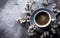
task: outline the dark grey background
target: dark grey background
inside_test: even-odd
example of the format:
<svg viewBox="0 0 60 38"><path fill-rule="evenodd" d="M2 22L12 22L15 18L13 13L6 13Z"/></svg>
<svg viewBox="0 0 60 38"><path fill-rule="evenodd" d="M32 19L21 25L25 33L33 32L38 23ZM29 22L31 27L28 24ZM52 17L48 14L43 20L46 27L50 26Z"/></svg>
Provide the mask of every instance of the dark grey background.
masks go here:
<svg viewBox="0 0 60 38"><path fill-rule="evenodd" d="M19 17L24 17L25 13L24 15L25 11L24 9L26 5L26 1L28 0L0 0L0 38L28 38L27 26L29 26L25 24L23 25L22 25L18 23L17 23L16 19ZM43 2L43 0L40 0L40 2ZM39 1L37 0L36 0L37 2ZM55 1L57 0L53 0ZM59 1L59 3L60 3L60 2ZM37 5L37 4L36 3L36 5ZM39 5L38 4L38 6L39 6ZM41 5L40 4L40 6L41 6ZM36 6L35 5L35 7L36 7Z"/></svg>
<svg viewBox="0 0 60 38"><path fill-rule="evenodd" d="M24 13L24 9L25 3L24 5L25 1L26 0L0 0L0 38L28 38L27 33L28 35L27 28L28 27L24 27L27 25L23 25L25 26L19 24L18 22L17 24L17 18L22 17L23 17Z"/></svg>

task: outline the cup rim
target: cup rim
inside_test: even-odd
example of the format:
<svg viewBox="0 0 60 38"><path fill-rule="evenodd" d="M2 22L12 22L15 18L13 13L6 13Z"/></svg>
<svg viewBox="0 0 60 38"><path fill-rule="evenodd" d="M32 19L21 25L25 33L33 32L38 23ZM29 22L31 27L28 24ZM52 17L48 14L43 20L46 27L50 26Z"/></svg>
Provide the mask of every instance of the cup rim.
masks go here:
<svg viewBox="0 0 60 38"><path fill-rule="evenodd" d="M34 16L34 23L39 27L46 27L50 24L51 20L51 16L48 11L42 10L40 11L38 11ZM49 21L44 25L39 25L35 20L36 15L41 12L44 12L48 14L49 18Z"/></svg>

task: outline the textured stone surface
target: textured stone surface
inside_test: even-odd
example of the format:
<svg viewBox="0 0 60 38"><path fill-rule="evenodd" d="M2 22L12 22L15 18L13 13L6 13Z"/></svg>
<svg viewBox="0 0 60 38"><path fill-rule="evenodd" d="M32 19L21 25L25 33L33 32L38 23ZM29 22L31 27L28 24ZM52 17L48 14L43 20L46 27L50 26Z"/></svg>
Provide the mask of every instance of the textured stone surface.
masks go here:
<svg viewBox="0 0 60 38"><path fill-rule="evenodd" d="M24 9L26 5L26 1L28 0L0 0L0 38L28 38L27 25L21 25L17 23L16 19L19 17L23 17L25 14L24 15L25 10ZM40 5L41 2L43 2L43 0L40 0L40 3L37 1L39 0L36 0L37 4L33 5L33 8L35 5L35 8L32 9L36 9L38 7L42 7L42 5ZM60 2L59 1L59 3L60 3ZM48 7L49 7L49 6L48 5Z"/></svg>

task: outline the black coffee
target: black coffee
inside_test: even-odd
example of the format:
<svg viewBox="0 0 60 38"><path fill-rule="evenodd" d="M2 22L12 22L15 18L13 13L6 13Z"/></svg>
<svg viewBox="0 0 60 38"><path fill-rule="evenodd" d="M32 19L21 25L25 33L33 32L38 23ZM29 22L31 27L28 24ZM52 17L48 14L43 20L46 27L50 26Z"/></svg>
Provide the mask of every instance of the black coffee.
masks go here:
<svg viewBox="0 0 60 38"><path fill-rule="evenodd" d="M40 25L44 25L48 23L49 19L49 15L45 12L41 12L37 14L35 18L36 23Z"/></svg>

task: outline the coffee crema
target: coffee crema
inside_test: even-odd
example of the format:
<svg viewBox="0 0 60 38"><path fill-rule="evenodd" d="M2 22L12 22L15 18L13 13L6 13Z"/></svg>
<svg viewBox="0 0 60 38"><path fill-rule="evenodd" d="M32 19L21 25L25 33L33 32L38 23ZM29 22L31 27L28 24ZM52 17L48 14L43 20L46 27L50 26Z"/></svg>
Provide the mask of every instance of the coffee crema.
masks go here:
<svg viewBox="0 0 60 38"><path fill-rule="evenodd" d="M48 23L50 19L49 20L49 15L45 12L39 12L35 17L35 19L36 23L40 25L44 25Z"/></svg>

